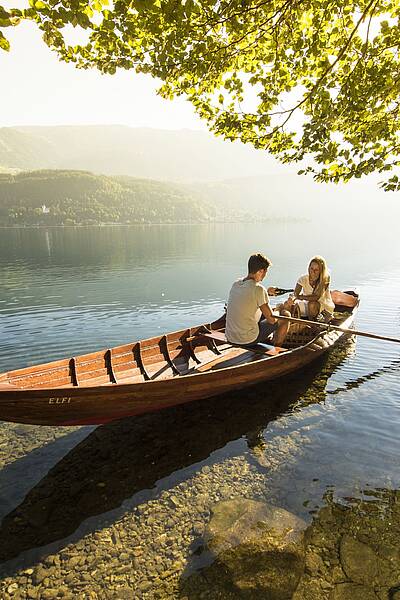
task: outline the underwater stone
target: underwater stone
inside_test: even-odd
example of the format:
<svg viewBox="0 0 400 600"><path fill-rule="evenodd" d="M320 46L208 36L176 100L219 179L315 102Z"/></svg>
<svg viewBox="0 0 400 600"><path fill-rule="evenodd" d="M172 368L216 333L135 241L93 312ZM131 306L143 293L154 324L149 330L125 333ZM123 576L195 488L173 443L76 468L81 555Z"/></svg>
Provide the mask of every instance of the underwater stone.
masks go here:
<svg viewBox="0 0 400 600"><path fill-rule="evenodd" d="M307 525L304 521L286 510L263 502L240 498L219 502L212 508L212 516L204 535L208 548L216 557L215 568L219 565L224 578L228 575L231 584L239 596L249 594L253 598L268 598L272 600L282 600L291 598L304 571L304 531Z"/></svg>
<svg viewBox="0 0 400 600"><path fill-rule="evenodd" d="M365 586L352 583L344 583L336 586L330 595L329 600L378 600L374 590Z"/></svg>
<svg viewBox="0 0 400 600"><path fill-rule="evenodd" d="M285 509L262 502L243 498L234 498L234 499L217 502L212 508L212 516L204 534L207 545L212 552L217 555L222 551L244 543L263 540L264 544L268 541L268 548L277 550L285 549L289 544L303 544L303 533L307 526L303 520Z"/></svg>
<svg viewBox="0 0 400 600"><path fill-rule="evenodd" d="M342 538L340 544L340 557L343 569L349 579L356 583L367 584L372 584L376 578L377 572L377 557L373 550L368 546L360 542L346 533Z"/></svg>

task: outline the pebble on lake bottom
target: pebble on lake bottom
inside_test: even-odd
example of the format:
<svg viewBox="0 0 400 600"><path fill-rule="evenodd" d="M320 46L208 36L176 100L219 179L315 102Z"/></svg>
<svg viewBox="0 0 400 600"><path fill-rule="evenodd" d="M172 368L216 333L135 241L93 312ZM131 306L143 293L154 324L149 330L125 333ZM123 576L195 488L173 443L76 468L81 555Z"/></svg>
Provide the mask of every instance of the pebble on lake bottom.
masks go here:
<svg viewBox="0 0 400 600"><path fill-rule="evenodd" d="M160 496L130 510L112 525L87 535L76 543L72 543L33 566L6 577L0 583L0 593L3 600L62 598L66 599L79 598L92 600L113 598L152 599L220 599L240 598L242 593L248 598L261 599L260 590L264 589L261 576L256 577L250 553L243 555L240 544L229 558L229 570L217 559L208 564L201 564L202 557L207 555L205 543L213 509L224 501L232 504L266 503L267 474L259 472L242 457L235 457L207 467L170 490L161 492ZM354 506L341 505L327 497L325 506L314 517L313 523L305 530L304 566L295 592L286 592L296 600L343 600L364 593L363 598L385 598L384 593L400 583L400 492L385 492L386 515L383 520L376 504L354 500ZM241 560L239 585L234 572L235 551ZM253 559L257 558L260 547L253 547ZM278 508L280 516L291 514Z"/></svg>

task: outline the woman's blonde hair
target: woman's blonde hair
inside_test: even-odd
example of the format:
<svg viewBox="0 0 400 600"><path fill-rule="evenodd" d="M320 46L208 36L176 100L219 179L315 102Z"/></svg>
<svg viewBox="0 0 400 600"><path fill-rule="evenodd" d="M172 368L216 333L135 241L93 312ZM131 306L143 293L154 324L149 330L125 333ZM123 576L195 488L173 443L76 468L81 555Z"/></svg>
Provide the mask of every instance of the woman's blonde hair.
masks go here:
<svg viewBox="0 0 400 600"><path fill-rule="evenodd" d="M318 264L320 269L320 274L313 288L314 294L316 294L319 299L325 290L326 290L330 283L330 275L325 259L321 256L317 255L312 258L309 263L309 266L314 262Z"/></svg>

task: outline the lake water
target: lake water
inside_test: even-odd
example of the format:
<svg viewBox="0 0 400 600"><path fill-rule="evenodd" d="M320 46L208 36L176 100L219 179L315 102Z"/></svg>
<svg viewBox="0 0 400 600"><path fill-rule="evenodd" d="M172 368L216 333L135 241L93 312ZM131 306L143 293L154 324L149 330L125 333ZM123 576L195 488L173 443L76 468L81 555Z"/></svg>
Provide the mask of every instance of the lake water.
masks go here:
<svg viewBox="0 0 400 600"><path fill-rule="evenodd" d="M218 590L210 572L212 560L201 542L214 502L235 496L266 501L290 511L311 524L326 505L356 513L358 530L374 530L358 504L369 501L378 511L387 535L395 526L387 508L400 487L400 426L399 345L359 338L350 341L312 369L287 381L272 383L226 397L99 428L54 428L0 424L0 551L3 597L54 597L54 589L61 589L60 597L114 598L240 598L236 581ZM357 329L400 338L400 250L397 221L391 213L366 222L321 219L317 222L2 230L0 238L0 372L11 369L120 344L209 321L221 314L232 280L244 274L248 255L254 251L265 252L273 262L265 284L292 288L313 254L323 254L331 268L333 289L359 288L362 299L356 325ZM334 563L338 556L312 569L308 563L303 579L304 597L328 597L340 586L362 585L382 597L395 594L400 578L397 565L370 581L367 576L354 575L357 567ZM383 552L366 539L378 557L399 551L388 539ZM332 580L335 564L345 574ZM309 589L319 581L316 596ZM88 554L96 557L95 565L88 562ZM331 530L341 530L331 519Z"/></svg>

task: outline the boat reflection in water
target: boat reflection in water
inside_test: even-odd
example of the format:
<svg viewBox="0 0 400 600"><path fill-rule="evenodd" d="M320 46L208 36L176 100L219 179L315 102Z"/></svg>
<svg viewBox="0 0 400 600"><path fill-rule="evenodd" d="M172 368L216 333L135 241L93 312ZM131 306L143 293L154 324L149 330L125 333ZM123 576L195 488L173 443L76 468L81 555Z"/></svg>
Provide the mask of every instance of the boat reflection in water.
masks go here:
<svg viewBox="0 0 400 600"><path fill-rule="evenodd" d="M304 371L300 379L298 375L251 387L247 390L155 413L127 419L99 427L75 447L33 488L29 491L21 504L4 517L0 529L0 571L8 573L39 560L43 556L81 538L90 531L107 526L126 511L139 504L159 491L187 478L204 465L197 465L232 441L237 441L233 451L230 447L226 453L242 454L249 450L253 452L267 425L289 411L299 410L311 403L323 402L326 396L325 387L330 376L353 349L353 342L349 340ZM89 518L104 513L109 513L85 523Z"/></svg>

